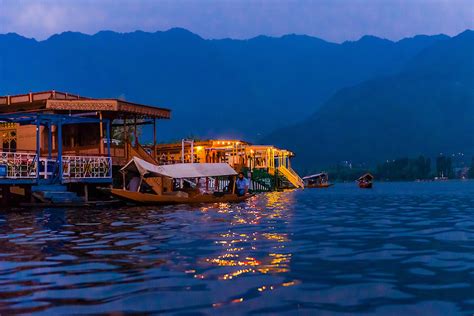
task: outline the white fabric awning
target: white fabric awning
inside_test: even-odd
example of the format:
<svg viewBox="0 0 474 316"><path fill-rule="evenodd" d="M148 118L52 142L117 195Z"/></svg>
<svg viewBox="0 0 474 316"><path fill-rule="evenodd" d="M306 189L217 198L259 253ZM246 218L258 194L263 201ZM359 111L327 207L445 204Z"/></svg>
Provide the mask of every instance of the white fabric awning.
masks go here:
<svg viewBox="0 0 474 316"><path fill-rule="evenodd" d="M156 165L134 156L120 171L127 171L136 172L143 176L147 175L164 176L177 179L190 178L211 177L222 176L237 175L236 171L226 163L183 163L168 165Z"/></svg>

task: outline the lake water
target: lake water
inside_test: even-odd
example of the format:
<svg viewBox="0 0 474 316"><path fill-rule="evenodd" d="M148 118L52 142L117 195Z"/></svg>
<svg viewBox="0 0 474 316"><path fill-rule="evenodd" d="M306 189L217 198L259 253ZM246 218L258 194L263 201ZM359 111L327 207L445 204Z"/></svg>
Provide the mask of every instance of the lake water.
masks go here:
<svg viewBox="0 0 474 316"><path fill-rule="evenodd" d="M474 311L474 182L435 182L429 183L376 183L374 190L360 190L353 184L338 184L332 188L323 190L313 189L263 194L244 203L201 206L143 207L97 210L84 208L72 210L56 209L13 211L0 213L0 314L33 313L40 315L69 314L149 313L196 314L276 314L339 315L369 314L388 315L472 315Z"/></svg>

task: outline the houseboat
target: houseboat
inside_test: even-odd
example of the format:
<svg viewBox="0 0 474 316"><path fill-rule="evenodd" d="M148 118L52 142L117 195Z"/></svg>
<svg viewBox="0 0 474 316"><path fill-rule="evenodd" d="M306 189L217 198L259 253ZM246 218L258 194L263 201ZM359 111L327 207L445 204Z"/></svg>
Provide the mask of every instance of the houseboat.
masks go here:
<svg viewBox="0 0 474 316"><path fill-rule="evenodd" d="M93 193L97 193L96 188L111 185L113 180L112 170L121 168L132 156L149 156L141 150L136 131L141 125L148 124L156 126L156 119L170 119L171 110L114 99L97 99L52 90L42 92L0 97L0 168L1 205L10 206L15 202L39 202L47 204L80 203L88 200ZM112 134L118 135L119 139L113 139ZM156 145L156 132L154 132L154 142Z"/></svg>
<svg viewBox="0 0 474 316"><path fill-rule="evenodd" d="M251 181L251 191L270 191L288 188L304 188L304 182L295 171L291 168L291 160L294 156L293 152L270 145L256 145L245 141L233 139L216 139L197 141L184 139L180 143L160 144L153 146L145 146L148 151L153 153L157 158L158 163L162 165L180 163L228 163L235 171L246 173Z"/></svg>
<svg viewBox="0 0 474 316"><path fill-rule="evenodd" d="M120 170L123 175L123 189L111 189L110 192L115 197L137 204L185 204L208 203L241 202L253 196L250 193L242 196L237 196L235 186L237 173L228 163L181 163L166 165L158 165L147 162L137 157L135 157Z"/></svg>
<svg viewBox="0 0 474 316"><path fill-rule="evenodd" d="M373 183L374 177L372 174L368 173L367 173L363 175L356 180L358 184L359 188L366 189L370 189L373 187Z"/></svg>
<svg viewBox="0 0 474 316"><path fill-rule="evenodd" d="M305 188L327 188L333 186L333 184L329 182L328 175L329 174L322 172L324 173L320 173L303 177L304 184Z"/></svg>

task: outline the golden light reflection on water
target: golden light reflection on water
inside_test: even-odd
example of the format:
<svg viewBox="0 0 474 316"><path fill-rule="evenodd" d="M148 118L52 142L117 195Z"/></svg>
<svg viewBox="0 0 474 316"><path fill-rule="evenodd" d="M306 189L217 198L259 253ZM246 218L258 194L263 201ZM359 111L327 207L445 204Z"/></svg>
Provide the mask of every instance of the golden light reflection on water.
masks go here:
<svg viewBox="0 0 474 316"><path fill-rule="evenodd" d="M210 278L225 282L236 282L250 275L269 275L289 272L292 254L287 252L288 246L291 240L287 227L293 215L294 192L273 192L260 195L240 204L231 204L223 203L215 206L202 207L201 211L206 214L213 223L226 222L225 231L209 233L209 236L218 249L198 262L205 267L214 266L216 269L208 269L203 273L194 272L194 277L198 279ZM280 283L264 284L254 288L256 293L274 290L278 288L293 286L299 284L299 280L288 280ZM230 304L242 303L249 298L237 296L222 302L217 302L212 305L215 309Z"/></svg>
<svg viewBox="0 0 474 316"><path fill-rule="evenodd" d="M220 280L233 280L244 275L257 273L262 274L289 272L292 254L284 252L285 245L291 242L288 234L283 232L292 214L293 194L289 192L272 192L250 200L245 204L234 205L228 204L220 204L217 213L225 215L230 215L229 219L231 224L235 229L220 233L215 235L214 243L222 247L221 254L203 259L206 263L220 267L236 268L216 276ZM274 249L274 252L260 253L259 249ZM273 225L279 224L278 229ZM202 208L204 212L210 210Z"/></svg>

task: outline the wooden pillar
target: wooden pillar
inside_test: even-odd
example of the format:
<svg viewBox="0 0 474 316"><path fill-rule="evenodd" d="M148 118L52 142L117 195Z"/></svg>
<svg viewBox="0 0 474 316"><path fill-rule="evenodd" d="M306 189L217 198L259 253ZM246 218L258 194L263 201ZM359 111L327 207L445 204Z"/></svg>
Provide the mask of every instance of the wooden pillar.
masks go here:
<svg viewBox="0 0 474 316"><path fill-rule="evenodd" d="M156 153L156 118L154 118L153 123L153 157L156 161L157 156Z"/></svg>
<svg viewBox="0 0 474 316"><path fill-rule="evenodd" d="M40 120L38 116L36 119L36 151L37 157L36 161L37 163L36 172L36 176L37 180L39 179L40 163Z"/></svg>
<svg viewBox="0 0 474 316"><path fill-rule="evenodd" d="M88 184L85 184L84 187L84 197L86 203L87 201L88 203L89 199Z"/></svg>
<svg viewBox="0 0 474 316"><path fill-rule="evenodd" d="M51 159L52 157L53 138L52 137L52 126L51 121L48 125L48 159Z"/></svg>
<svg viewBox="0 0 474 316"><path fill-rule="evenodd" d="M111 144L110 127L110 121L108 120L106 120L106 130L107 148L107 156L110 157L111 155Z"/></svg>
<svg viewBox="0 0 474 316"><path fill-rule="evenodd" d="M99 120L100 118L99 126L100 138L99 153L101 156L104 152L103 139L103 120L102 111L100 111L99 114Z"/></svg>
<svg viewBox="0 0 474 316"><path fill-rule="evenodd" d="M135 114L134 119L134 134L135 142L135 146L138 146L139 142L138 144L137 129L137 117Z"/></svg>
<svg viewBox="0 0 474 316"><path fill-rule="evenodd" d="M126 116L124 116L123 119L123 139L124 147L125 157L127 161L129 159L128 148L128 141L129 143L128 136L128 131L126 121Z"/></svg>
<svg viewBox="0 0 474 316"><path fill-rule="evenodd" d="M59 177L61 184L62 182L63 173L62 158L62 122L60 122L57 127L58 133L58 159Z"/></svg>

